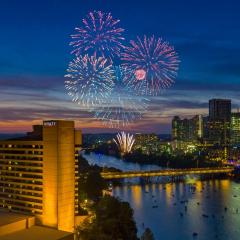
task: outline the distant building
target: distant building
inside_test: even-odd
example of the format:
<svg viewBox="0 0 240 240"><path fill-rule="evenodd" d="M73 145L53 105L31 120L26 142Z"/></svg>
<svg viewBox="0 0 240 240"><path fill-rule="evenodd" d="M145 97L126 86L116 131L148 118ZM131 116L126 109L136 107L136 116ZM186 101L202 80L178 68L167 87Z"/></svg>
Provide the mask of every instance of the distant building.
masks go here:
<svg viewBox="0 0 240 240"><path fill-rule="evenodd" d="M240 145L240 113L238 112L236 113L232 113L231 118L231 145Z"/></svg>
<svg viewBox="0 0 240 240"><path fill-rule="evenodd" d="M135 142L133 146L133 149L136 150L138 150L137 149L142 151L142 153L147 154L160 152L160 142L159 137L155 134L142 134L139 133L135 134Z"/></svg>
<svg viewBox="0 0 240 240"><path fill-rule="evenodd" d="M196 115L196 116L190 119L180 119L180 117L176 116L173 118L172 123L172 138L173 148L177 150L186 150L188 145L196 144L197 143L202 139L203 135L203 119L201 115Z"/></svg>
<svg viewBox="0 0 240 240"><path fill-rule="evenodd" d="M205 152L210 160L220 161L224 161L231 160L236 162L240 160L240 113L231 113L231 99L210 99L209 102L209 115L203 117L200 115L195 116L194 118L188 119L181 119L177 116L173 118L172 123L172 145L174 150L180 150L187 152L192 149L196 146L199 152Z"/></svg>
<svg viewBox="0 0 240 240"><path fill-rule="evenodd" d="M203 138L203 116L201 115L197 115L192 119L193 123L193 139L194 139L198 140Z"/></svg>
<svg viewBox="0 0 240 240"><path fill-rule="evenodd" d="M116 134L114 133L103 133L95 134L91 134L87 133L89 134L83 134L83 146L86 147L97 147L97 146L110 141L114 138Z"/></svg>
<svg viewBox="0 0 240 240"><path fill-rule="evenodd" d="M209 100L209 110L208 131L208 139L209 143L215 144L223 146L228 146L230 143L230 133L231 113L231 100L227 99L213 99Z"/></svg>
<svg viewBox="0 0 240 240"><path fill-rule="evenodd" d="M227 121L230 122L231 116L231 100L227 99L213 99L209 100L209 118L210 122L212 120L216 121L217 120Z"/></svg>
<svg viewBox="0 0 240 240"><path fill-rule="evenodd" d="M44 121L42 126L35 126L33 133L28 133L26 137L8 140L0 140L0 208L15 212L22 213L35 216L37 223L60 230L69 232L73 232L75 224L77 220L76 215L78 215L78 154L82 141L82 136L81 131L74 129L74 121L69 121L54 120L52 121Z"/></svg>
<svg viewBox="0 0 240 240"><path fill-rule="evenodd" d="M209 137L209 131L208 127L209 123L208 125L209 121L209 116L204 116L203 119L202 123L203 121L203 141L206 142L207 142L207 141Z"/></svg>

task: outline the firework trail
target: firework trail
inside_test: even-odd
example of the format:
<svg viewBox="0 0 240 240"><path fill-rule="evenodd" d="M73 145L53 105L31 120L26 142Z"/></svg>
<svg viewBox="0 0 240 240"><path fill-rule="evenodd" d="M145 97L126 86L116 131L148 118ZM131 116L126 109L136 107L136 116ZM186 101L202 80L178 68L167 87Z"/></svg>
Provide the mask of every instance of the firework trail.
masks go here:
<svg viewBox="0 0 240 240"><path fill-rule="evenodd" d="M123 47L123 42L124 38L122 36L124 29L117 27L120 20L116 20L112 17L111 13L104 13L100 11L95 11L89 13L82 21L82 26L74 29L78 32L75 34L71 35L73 41L69 43L75 49L71 52L77 56L86 54L109 58L111 59L115 56L120 56L121 51Z"/></svg>
<svg viewBox="0 0 240 240"><path fill-rule="evenodd" d="M136 41L130 41L130 46L125 48L121 59L124 61L123 66L129 69L130 75L127 76L124 81L127 86L135 90L138 94L143 95L148 95L157 96L162 90L170 87L174 83L177 73L178 67L180 62L178 56L173 47L169 45L169 43L162 40L161 38L149 37L144 36L142 40L139 36Z"/></svg>
<svg viewBox="0 0 240 240"><path fill-rule="evenodd" d="M141 119L143 114L146 112L148 105L149 100L147 98L140 96L134 96L134 93L125 87L123 83L124 76L126 72L123 67L117 66L119 67L115 67L115 82L113 90L108 98L105 103L95 109L94 108L95 114L95 118L102 120L103 124L109 127L113 128L117 128L124 127L139 119Z"/></svg>
<svg viewBox="0 0 240 240"><path fill-rule="evenodd" d="M134 136L128 133L127 135L125 132L122 132L117 134L116 139L113 139L113 140L116 144L121 152L121 154L123 154L131 152L132 147L135 141Z"/></svg>
<svg viewBox="0 0 240 240"><path fill-rule="evenodd" d="M72 99L72 101L77 103L85 107L90 107L97 106L106 100L110 95L114 85L114 81L115 77L114 75L114 71L111 64L108 64L107 60L101 57L97 58L94 56L89 57L88 55L83 56L85 57L80 56L71 61L67 70L68 74L66 74L65 86L68 92L68 94Z"/></svg>

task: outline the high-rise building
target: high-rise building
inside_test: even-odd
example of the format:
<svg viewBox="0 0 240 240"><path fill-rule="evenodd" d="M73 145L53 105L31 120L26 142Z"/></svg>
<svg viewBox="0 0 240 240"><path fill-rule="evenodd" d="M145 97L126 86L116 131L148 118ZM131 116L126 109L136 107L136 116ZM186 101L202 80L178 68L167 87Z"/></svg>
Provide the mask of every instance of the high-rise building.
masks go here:
<svg viewBox="0 0 240 240"><path fill-rule="evenodd" d="M231 118L231 144L234 145L240 145L240 113L238 112L234 113L232 113Z"/></svg>
<svg viewBox="0 0 240 240"><path fill-rule="evenodd" d="M209 100L209 111L208 132L208 141L213 144L217 144L223 146L228 146L230 143L230 132L231 112L231 100L227 99L213 99Z"/></svg>
<svg viewBox="0 0 240 240"><path fill-rule="evenodd" d="M209 123L208 125L209 121L209 116L204 116L202 120L204 121L202 121L203 123L203 141L206 142L208 141L209 135L209 131L208 127Z"/></svg>
<svg viewBox="0 0 240 240"><path fill-rule="evenodd" d="M44 121L42 126L34 127L34 131L25 137L9 140L0 140L0 208L8 209L9 211L22 213L36 216L37 223L64 231L73 232L76 218L75 217L78 213L78 154L82 141L82 136L81 131L74 129L74 121L51 120L53 121Z"/></svg>
<svg viewBox="0 0 240 240"><path fill-rule="evenodd" d="M192 122L193 128L192 138L195 140L199 140L203 138L203 116L201 115L196 115L196 116L192 118Z"/></svg>
<svg viewBox="0 0 240 240"><path fill-rule="evenodd" d="M175 149L182 149L182 150L186 149L187 145L191 144L196 143L202 139L203 135L203 119L201 115L196 115L196 116L190 119L180 119L180 117L176 116L173 118L172 123L172 138L174 146L172 147Z"/></svg>
<svg viewBox="0 0 240 240"><path fill-rule="evenodd" d="M227 99L213 99L209 100L209 118L210 122L212 120L217 121L215 120L220 120L229 122L231 118L231 100Z"/></svg>

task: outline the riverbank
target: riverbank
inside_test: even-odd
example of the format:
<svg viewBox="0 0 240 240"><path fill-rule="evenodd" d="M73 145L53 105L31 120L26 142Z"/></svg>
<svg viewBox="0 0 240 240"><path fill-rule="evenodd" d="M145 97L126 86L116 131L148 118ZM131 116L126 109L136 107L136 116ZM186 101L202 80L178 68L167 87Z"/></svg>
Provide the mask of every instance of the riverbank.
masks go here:
<svg viewBox="0 0 240 240"><path fill-rule="evenodd" d="M123 155L120 154L119 150L115 144L109 144L105 143L98 146L92 150L95 154L102 154L106 156L111 156L120 159L120 158L124 161L134 163L152 165L156 165L163 168L187 168L210 167L218 167L222 166L222 162L213 160L208 158L208 155L204 152L196 151L198 152L167 152L163 152L144 154L141 150L137 149Z"/></svg>
<svg viewBox="0 0 240 240"><path fill-rule="evenodd" d="M163 169L157 165L151 164L141 164L137 163L127 162L122 159L112 156L100 154L92 152L88 153L90 154L84 154L83 152L82 156L87 160L89 164L93 165L97 165L103 168L103 169L107 167L112 167L118 169L122 171L126 171L143 170L158 170Z"/></svg>
<svg viewBox="0 0 240 240"><path fill-rule="evenodd" d="M149 155L138 152L133 152L124 155L124 161L128 162L132 162L142 164L154 164L164 168L195 168L202 167L200 168L211 167L218 167L222 166L222 162L218 161L214 161L206 159L204 156L191 154L190 153L182 154L175 154L177 155L164 153L158 155L154 154L149 154Z"/></svg>

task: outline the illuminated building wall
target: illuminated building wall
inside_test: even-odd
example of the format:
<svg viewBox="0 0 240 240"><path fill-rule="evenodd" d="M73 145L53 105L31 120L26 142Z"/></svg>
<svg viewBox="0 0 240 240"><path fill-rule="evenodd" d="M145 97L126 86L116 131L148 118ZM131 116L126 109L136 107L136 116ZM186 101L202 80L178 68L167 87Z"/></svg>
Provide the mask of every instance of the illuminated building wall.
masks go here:
<svg viewBox="0 0 240 240"><path fill-rule="evenodd" d="M190 119L180 119L180 117L176 116L173 118L172 123L172 144L174 149L186 150L188 146L197 143L202 139L203 135L203 119L201 115L196 115L196 116Z"/></svg>
<svg viewBox="0 0 240 240"><path fill-rule="evenodd" d="M135 135L135 141L133 147L134 150L140 149L142 152L142 153L146 154L155 153L160 151L160 141L157 135L155 134L142 134L138 133L136 134Z"/></svg>
<svg viewBox="0 0 240 240"><path fill-rule="evenodd" d="M30 133L25 137L21 139L0 141L0 207L8 209L15 212L20 212L35 215L39 223L65 231L73 231L75 218L78 213L77 183L78 153L81 143L81 132L74 130L74 121L44 121L42 128L42 134L39 134L39 126L38 129L38 134Z"/></svg>
<svg viewBox="0 0 240 240"><path fill-rule="evenodd" d="M43 204L42 200L43 192L43 146L42 141L23 141L13 140L11 141L0 141L0 207L6 208L12 211L21 212L32 214L42 215L43 211Z"/></svg>
<svg viewBox="0 0 240 240"><path fill-rule="evenodd" d="M209 134L208 138L208 142L214 144L222 146L228 146L230 143L231 132L230 127L230 122L228 122L217 120L212 120L208 122L208 130Z"/></svg>
<svg viewBox="0 0 240 240"><path fill-rule="evenodd" d="M226 146L230 144L230 132L231 112L231 100L225 99L213 99L209 100L209 116L208 129L209 137L208 135L208 140L210 143L217 144L222 146Z"/></svg>
<svg viewBox="0 0 240 240"><path fill-rule="evenodd" d="M240 114L239 112L237 113L232 113L231 118L231 144L234 145L240 145Z"/></svg>

